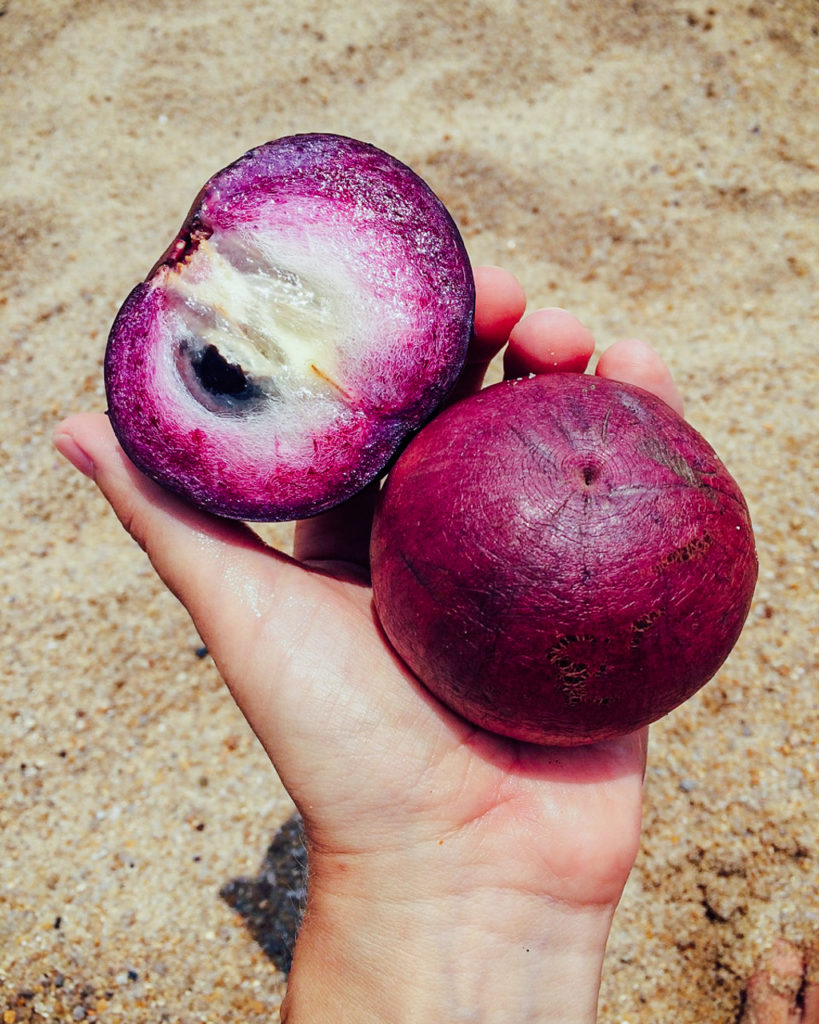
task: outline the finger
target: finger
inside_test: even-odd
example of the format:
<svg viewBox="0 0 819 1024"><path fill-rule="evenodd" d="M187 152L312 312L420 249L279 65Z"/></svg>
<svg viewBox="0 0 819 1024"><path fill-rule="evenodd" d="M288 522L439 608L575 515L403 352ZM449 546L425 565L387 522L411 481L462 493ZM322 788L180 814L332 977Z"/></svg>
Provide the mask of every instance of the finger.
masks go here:
<svg viewBox="0 0 819 1024"><path fill-rule="evenodd" d="M635 339L625 339L614 344L601 355L596 368L596 374L626 383L631 383L653 393L681 415L683 414L683 400L672 378L670 371L660 356L642 341Z"/></svg>
<svg viewBox="0 0 819 1024"><path fill-rule="evenodd" d="M554 372L584 372L594 350L594 340L591 332L569 313L560 308L545 308L532 313L519 322L512 330L504 357L504 371L506 378L520 377L531 373L538 374Z"/></svg>
<svg viewBox="0 0 819 1024"><path fill-rule="evenodd" d="M805 952L804 957L805 963L804 982L802 992L802 1007L803 1015L801 1024L819 1024L819 935L816 935Z"/></svg>
<svg viewBox="0 0 819 1024"><path fill-rule="evenodd" d="M380 666L362 650L372 627L368 592L340 585L323 573L310 572L293 559L266 546L245 524L221 519L193 508L140 473L122 452L105 415L80 415L61 423L55 434L55 444L68 459L94 480L128 531L145 550L160 577L185 606L237 704L279 770L291 782L306 744L326 726L327 708L333 708L333 728L351 736L351 746L367 718L372 694L366 688L338 697L348 678L367 679L357 660L377 674Z"/></svg>
<svg viewBox="0 0 819 1024"><path fill-rule="evenodd" d="M525 311L526 297L520 282L510 273L498 267L483 266L475 269L476 302L473 335L469 352L469 362L490 361L506 343L510 333Z"/></svg>
<svg viewBox="0 0 819 1024"><path fill-rule="evenodd" d="M302 573L293 561L267 547L245 524L224 520L193 508L139 472L120 448L107 417L98 413L74 416L59 425L53 438L57 448L72 464L94 480L128 532L145 551L163 581L189 611L202 638L215 657L222 636L228 637L236 650L242 650L258 622L263 586L273 591L281 573Z"/></svg>
<svg viewBox="0 0 819 1024"><path fill-rule="evenodd" d="M298 559L337 573L362 577L367 573L370 530L378 485L373 484L348 501L329 511L297 524L294 540L294 554ZM524 313L526 299L522 287L513 275L497 267L477 267L474 272L476 288L476 306L473 332L466 364L449 400L454 401L479 389L491 360L507 341L510 331Z"/></svg>
<svg viewBox="0 0 819 1024"><path fill-rule="evenodd" d="M803 985L805 964L799 950L782 939L777 939L772 949L748 981L745 992L745 1007L739 1024L797 1024L805 1019L798 1005L800 991Z"/></svg>
<svg viewBox="0 0 819 1024"><path fill-rule="evenodd" d="M808 981L805 986L803 1000L803 1019L801 1024L819 1024L819 981Z"/></svg>
<svg viewBox="0 0 819 1024"><path fill-rule="evenodd" d="M507 271L493 266L475 267L476 302L473 332L465 366L449 401L454 401L478 390L481 386L490 362L508 341L510 333L523 315L526 304L525 292L517 279Z"/></svg>
<svg viewBox="0 0 819 1024"><path fill-rule="evenodd" d="M317 516L297 523L294 534L294 557L300 561L344 577L369 582L369 545L373 513L379 490L379 481L374 481L343 504Z"/></svg>

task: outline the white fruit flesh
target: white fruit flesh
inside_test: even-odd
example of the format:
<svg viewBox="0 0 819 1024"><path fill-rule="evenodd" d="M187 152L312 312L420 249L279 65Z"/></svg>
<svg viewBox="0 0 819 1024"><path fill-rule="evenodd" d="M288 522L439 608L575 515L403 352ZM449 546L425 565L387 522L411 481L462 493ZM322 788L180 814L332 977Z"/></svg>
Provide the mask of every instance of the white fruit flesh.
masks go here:
<svg viewBox="0 0 819 1024"><path fill-rule="evenodd" d="M319 279L301 251L280 254L274 264L260 248L237 235L225 234L201 241L185 262L170 267L162 280L157 282L164 290L177 321L174 333L189 344L189 357L212 345L226 362L240 368L244 376L253 379L269 397L305 388L312 392L325 393L331 388L344 391L335 379L338 373L337 358L340 345L354 330L352 307L349 278L324 272Z"/></svg>

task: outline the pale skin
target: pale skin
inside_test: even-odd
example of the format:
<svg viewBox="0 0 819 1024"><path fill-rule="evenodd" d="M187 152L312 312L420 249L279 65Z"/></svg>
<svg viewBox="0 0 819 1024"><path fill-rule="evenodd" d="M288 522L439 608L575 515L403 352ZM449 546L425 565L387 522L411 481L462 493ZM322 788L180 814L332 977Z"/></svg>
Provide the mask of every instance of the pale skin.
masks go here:
<svg viewBox="0 0 819 1024"><path fill-rule="evenodd" d="M184 603L226 683L303 816L309 855L309 894L281 1018L289 1024L384 1022L578 1023L595 1021L603 956L614 912L638 850L647 731L596 745L567 749L535 747L492 736L458 719L427 693L391 651L376 623L368 585L367 547L374 488L324 516L297 525L293 558L265 546L249 528L195 510L142 476L123 455L104 414L80 414L63 422L54 436L60 452L93 479L167 586ZM540 310L522 319L526 297L515 278L498 268L480 268L474 338L460 392L477 389L490 359L504 346L508 374L586 369L595 347L591 333L563 309ZM681 399L661 358L640 341L623 340L604 351L595 372L644 386L681 412Z"/></svg>

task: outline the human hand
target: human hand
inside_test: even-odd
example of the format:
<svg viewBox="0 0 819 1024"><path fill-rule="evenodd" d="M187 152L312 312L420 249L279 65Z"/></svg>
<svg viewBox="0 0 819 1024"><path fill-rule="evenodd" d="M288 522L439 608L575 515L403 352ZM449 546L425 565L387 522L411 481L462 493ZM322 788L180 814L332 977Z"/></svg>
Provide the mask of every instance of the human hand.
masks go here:
<svg viewBox="0 0 819 1024"><path fill-rule="evenodd" d="M54 443L71 462L93 478L128 531L144 549L162 579L184 604L240 708L261 741L304 819L309 861L308 907L295 952L283 1017L289 1021L561 1021L594 1021L603 953L612 917L637 851L646 732L583 748L539 748L484 733L453 715L425 691L390 649L375 620L367 578L367 544L375 491L373 486L343 506L296 526L293 558L266 547L249 528L193 509L140 474L120 449L105 415L79 415L59 425ZM498 269L477 271L478 302L471 360L461 382L461 391L478 388L489 359L509 339L505 360L508 374L586 369L594 340L575 319L561 310L542 310L517 323L526 302L517 281ZM596 372L640 384L679 408L679 397L661 360L639 342L626 341L603 353Z"/></svg>

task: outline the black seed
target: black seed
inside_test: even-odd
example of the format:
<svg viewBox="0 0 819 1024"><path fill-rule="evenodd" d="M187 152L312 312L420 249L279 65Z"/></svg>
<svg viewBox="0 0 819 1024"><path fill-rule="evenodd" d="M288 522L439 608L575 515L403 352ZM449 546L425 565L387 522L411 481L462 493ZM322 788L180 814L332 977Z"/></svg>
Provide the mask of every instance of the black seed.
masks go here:
<svg viewBox="0 0 819 1024"><path fill-rule="evenodd" d="M193 367L204 388L214 395L229 395L235 397L244 397L244 393L253 388L240 365L229 363L214 345L209 345L193 359Z"/></svg>

